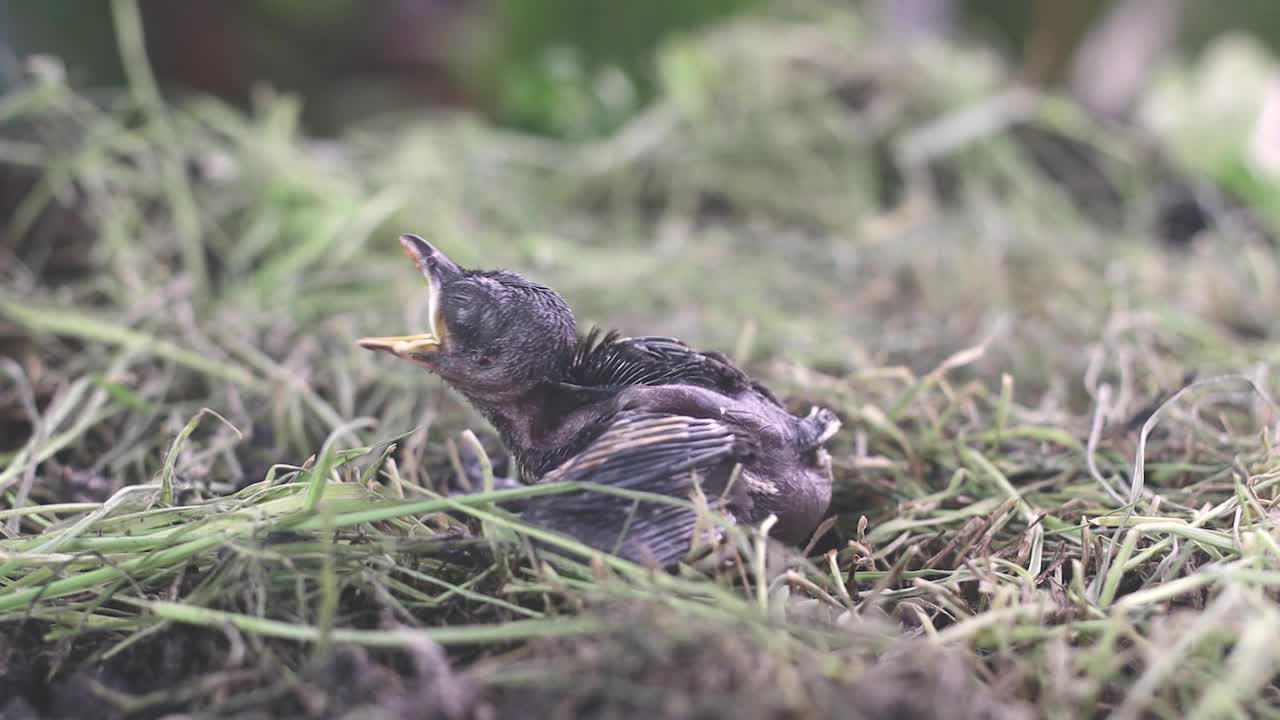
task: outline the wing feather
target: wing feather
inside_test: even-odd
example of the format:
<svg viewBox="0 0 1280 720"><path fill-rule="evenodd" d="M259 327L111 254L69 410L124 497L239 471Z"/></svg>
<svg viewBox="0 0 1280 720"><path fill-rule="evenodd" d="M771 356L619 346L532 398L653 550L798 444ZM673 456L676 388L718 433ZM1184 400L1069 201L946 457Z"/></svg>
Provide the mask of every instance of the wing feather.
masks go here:
<svg viewBox="0 0 1280 720"><path fill-rule="evenodd" d="M698 478L712 481L727 475L733 464L750 453L750 447L729 426L716 420L638 411L622 415L589 447L546 475L543 482L577 481L686 499ZM697 515L690 509L659 502L646 502L588 489L532 499L522 515L529 524L569 535L591 547L642 563L668 566L680 560L690 547Z"/></svg>

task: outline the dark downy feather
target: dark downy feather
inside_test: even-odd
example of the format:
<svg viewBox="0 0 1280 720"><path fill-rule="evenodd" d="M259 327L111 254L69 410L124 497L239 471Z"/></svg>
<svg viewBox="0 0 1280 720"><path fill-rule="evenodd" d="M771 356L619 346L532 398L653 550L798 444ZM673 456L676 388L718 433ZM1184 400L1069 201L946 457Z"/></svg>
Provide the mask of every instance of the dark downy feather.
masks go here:
<svg viewBox="0 0 1280 720"><path fill-rule="evenodd" d="M776 405L781 405L769 391L751 380L722 354L696 351L674 338L652 336L640 337L621 337L617 331L604 332L595 327L579 341L565 381L569 384L592 388L611 389L635 385L689 384L733 395L750 389L759 392Z"/></svg>

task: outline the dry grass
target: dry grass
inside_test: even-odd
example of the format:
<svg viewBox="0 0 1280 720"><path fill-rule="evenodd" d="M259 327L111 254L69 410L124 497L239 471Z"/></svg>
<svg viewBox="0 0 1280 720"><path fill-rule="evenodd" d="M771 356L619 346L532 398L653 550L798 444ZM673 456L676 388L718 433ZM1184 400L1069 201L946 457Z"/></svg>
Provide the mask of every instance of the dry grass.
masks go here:
<svg viewBox="0 0 1280 720"><path fill-rule="evenodd" d="M1280 490L1272 364L1280 355L1275 250L1226 216L1187 247L1171 248L1152 230L1168 175L1135 139L1095 128L1056 105L996 94L1001 68L977 54L943 47L907 57L876 45L847 10L818 8L747 19L663 52L664 99L612 139L584 146L514 136L462 117L379 118L337 142L305 139L292 100L264 94L249 115L204 99L168 107L154 98L134 39L132 94L88 100L46 70L0 101L6 223L0 258L0 712L140 716L185 710L210 715L414 716L923 717L1227 717L1276 715L1280 570L1274 504ZM500 472L505 458L481 421L425 374L358 350L354 337L415 327L426 305L393 240L402 229L426 234L463 263L514 267L559 288L588 323L669 335L733 352L798 408L818 400L842 414L833 522L806 555L737 530L720 552L667 576L602 556L588 567L533 563L520 539L532 533L498 504L547 487L445 498L459 431L476 428ZM890 174L884 157L919 163Z"/></svg>

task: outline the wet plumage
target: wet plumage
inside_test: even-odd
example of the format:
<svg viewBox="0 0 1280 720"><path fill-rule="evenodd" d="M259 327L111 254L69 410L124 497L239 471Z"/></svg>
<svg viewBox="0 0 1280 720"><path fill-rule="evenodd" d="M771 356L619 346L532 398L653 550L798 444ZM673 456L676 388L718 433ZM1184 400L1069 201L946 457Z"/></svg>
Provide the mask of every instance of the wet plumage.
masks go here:
<svg viewBox="0 0 1280 720"><path fill-rule="evenodd" d="M772 394L719 353L697 351L670 337L626 337L594 330L578 338L572 313L557 293L511 272L462 270L422 239L407 235L400 240L428 280L432 311L432 332L411 336L365 339L361 344L420 363L445 379L495 426L526 482L575 481L684 500L699 490L708 504L740 523L757 523L773 513L779 518L772 533L786 542L801 543L825 513L832 492L829 460L821 445L840 427L832 412L815 407L806 417L792 416ZM637 561L666 567L686 555L695 534L696 513L674 502L647 501L591 490L578 490L532 500L523 511L526 522L569 535L592 547Z"/></svg>

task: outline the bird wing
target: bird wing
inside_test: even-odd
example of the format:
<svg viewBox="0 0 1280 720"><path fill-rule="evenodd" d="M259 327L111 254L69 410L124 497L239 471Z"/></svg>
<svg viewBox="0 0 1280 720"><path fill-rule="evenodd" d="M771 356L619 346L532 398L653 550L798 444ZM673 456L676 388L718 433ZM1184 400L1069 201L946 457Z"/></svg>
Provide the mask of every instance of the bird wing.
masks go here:
<svg viewBox="0 0 1280 720"><path fill-rule="evenodd" d="M718 420L640 411L620 414L607 430L584 450L546 475L542 482L577 481L686 499L696 480L722 483L733 463L750 455L749 442ZM697 518L690 508L654 501L642 501L589 489L531 499L522 516L531 525L563 533L591 547L641 563L668 566L680 560L689 549ZM718 497L721 488L707 487L708 495Z"/></svg>

